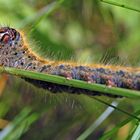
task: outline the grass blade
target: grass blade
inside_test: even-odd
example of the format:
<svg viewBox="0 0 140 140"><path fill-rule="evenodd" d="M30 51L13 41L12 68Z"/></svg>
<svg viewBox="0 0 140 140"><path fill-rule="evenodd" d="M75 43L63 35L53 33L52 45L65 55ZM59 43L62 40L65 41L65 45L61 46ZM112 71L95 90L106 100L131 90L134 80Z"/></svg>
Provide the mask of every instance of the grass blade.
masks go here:
<svg viewBox="0 0 140 140"><path fill-rule="evenodd" d="M122 122L121 122L118 124L112 129L111 130L111 131L106 132L102 137L100 140L104 140L108 139L122 127L128 123L134 120L136 118L129 117L129 118L125 120ZM137 111L132 114L136 116L140 114L140 110Z"/></svg>
<svg viewBox="0 0 140 140"><path fill-rule="evenodd" d="M130 6L128 6L124 4L119 3L115 1L107 0L99 0L102 2L116 6L120 7L134 11L139 12L140 12L140 9L137 9Z"/></svg>
<svg viewBox="0 0 140 140"><path fill-rule="evenodd" d="M91 134L92 134L97 127L100 126L101 123L109 116L110 116L110 115L115 109L109 106L100 116L88 129L85 129L87 130L83 132L77 139L78 140L84 140ZM119 103L115 101L110 104L116 107L118 104Z"/></svg>
<svg viewBox="0 0 140 140"><path fill-rule="evenodd" d="M131 139L132 140L139 140L140 138L140 122L136 129Z"/></svg>
<svg viewBox="0 0 140 140"><path fill-rule="evenodd" d="M25 108L20 112L21 113L17 115L15 119L6 126L0 133L0 140L12 140L10 139L18 140L21 136L24 133L29 129L30 125L34 123L39 117L39 115L38 114L34 112L35 113L31 113L31 109L29 108Z"/></svg>
<svg viewBox="0 0 140 140"><path fill-rule="evenodd" d="M23 22L22 26L21 24L19 28L23 29L24 30L28 30L28 34L30 34L37 26L43 18L47 16L51 13L57 8L59 7L59 5L65 0L60 0L56 2L53 2L47 5L41 9L41 10L31 17L28 18L24 21Z"/></svg>
<svg viewBox="0 0 140 140"><path fill-rule="evenodd" d="M14 68L6 67L0 67L0 72L3 73L7 73L13 75L15 75L32 79L36 79L38 80L45 81L62 85L66 85L68 86L80 88L89 90L93 91L97 91L103 93L107 93L111 95L120 95L125 97L139 99L140 97L140 92L132 90L125 89L113 87L107 87L106 85L96 84L88 83L83 81L77 80L71 79L73 80L69 80L63 77L59 76L46 74L35 72L24 70Z"/></svg>

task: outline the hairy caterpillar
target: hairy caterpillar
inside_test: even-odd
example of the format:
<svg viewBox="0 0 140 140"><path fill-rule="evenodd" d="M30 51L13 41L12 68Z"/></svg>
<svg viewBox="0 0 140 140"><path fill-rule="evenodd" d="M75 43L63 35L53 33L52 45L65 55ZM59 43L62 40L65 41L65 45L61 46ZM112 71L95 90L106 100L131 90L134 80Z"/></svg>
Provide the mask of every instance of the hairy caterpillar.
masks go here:
<svg viewBox="0 0 140 140"><path fill-rule="evenodd" d="M103 84L109 86L124 88L136 90L140 90L140 68L122 67L118 66L106 65L100 65L96 64L92 65L79 65L75 63L68 62L66 63L64 62L50 61L46 59L40 57L30 49L23 36L20 32L12 28L6 27L1 27L0 30L0 64L1 66L12 67L39 72L45 73L49 74L62 76L68 79L75 79L89 82L90 83L94 83ZM32 83L37 86L42 88L47 89L53 92L61 92L66 91L72 93L82 93L90 95L103 95L100 93L86 90L78 88L71 87L63 85L55 84L47 82L36 80L25 78L23 78L27 81ZM106 95L113 97L117 97L119 96L113 95L108 95L106 92Z"/></svg>

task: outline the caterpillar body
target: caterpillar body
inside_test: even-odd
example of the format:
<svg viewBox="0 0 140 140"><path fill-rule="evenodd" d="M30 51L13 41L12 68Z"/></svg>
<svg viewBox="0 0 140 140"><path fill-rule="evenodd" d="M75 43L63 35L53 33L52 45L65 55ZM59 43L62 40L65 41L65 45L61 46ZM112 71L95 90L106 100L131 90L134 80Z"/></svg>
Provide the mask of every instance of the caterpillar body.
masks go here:
<svg viewBox="0 0 140 140"><path fill-rule="evenodd" d="M40 57L30 49L28 44L27 44L23 35L18 31L12 28L8 27L1 27L0 30L0 64L1 66L12 67L21 69L28 70L45 73L49 74L62 76L68 79L75 79L90 82L88 83L93 83L104 84L104 85L123 88L136 90L140 90L140 68L122 67L118 66L106 65L100 65L96 64L92 65L79 65L75 63L67 62L63 62L51 61ZM100 93L83 89L71 87L63 85L55 84L47 82L36 80L25 78L23 77L25 80L37 86L42 88L47 89L53 92L63 92L65 91L71 93L82 93L90 95L102 95L102 93ZM107 95L111 97L118 97L118 95L110 95L106 93L106 95Z"/></svg>

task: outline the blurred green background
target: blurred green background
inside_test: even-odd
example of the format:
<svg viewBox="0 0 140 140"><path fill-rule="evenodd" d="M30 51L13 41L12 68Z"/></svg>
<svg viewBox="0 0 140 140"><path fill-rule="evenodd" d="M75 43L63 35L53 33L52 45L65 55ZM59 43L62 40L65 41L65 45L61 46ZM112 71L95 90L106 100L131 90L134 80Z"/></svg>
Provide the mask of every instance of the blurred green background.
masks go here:
<svg viewBox="0 0 140 140"><path fill-rule="evenodd" d="M2 26L9 26L24 31L25 35L27 36L31 46L42 55L47 58L51 59L67 61L69 60L75 61L78 63L100 63L122 65L139 66L140 54L139 56L140 46L140 13L135 11L110 5L99 1L100 0L65 0L61 1L45 0L0 0L0 22ZM74 140L84 132L91 124L95 122L108 106L92 98L85 95L70 95L67 93L55 95L46 91L34 87L18 77L10 76L1 75L0 84L0 120L0 129L0 140L4 139L9 140L14 140L18 139L23 140ZM105 121L94 130L87 139L94 140L101 138L104 133L112 129L120 122L127 119L129 116L119 111L115 110L110 116L105 118ZM139 100L121 99L116 99L102 96L98 98L108 103L117 100L119 103L118 107L132 114L135 111L140 109L140 105ZM114 140L125 139L131 132L135 125L135 121L132 122L124 126L111 136ZM140 10L139 5L140 4L139 0L117 0L118 3L127 5Z"/></svg>

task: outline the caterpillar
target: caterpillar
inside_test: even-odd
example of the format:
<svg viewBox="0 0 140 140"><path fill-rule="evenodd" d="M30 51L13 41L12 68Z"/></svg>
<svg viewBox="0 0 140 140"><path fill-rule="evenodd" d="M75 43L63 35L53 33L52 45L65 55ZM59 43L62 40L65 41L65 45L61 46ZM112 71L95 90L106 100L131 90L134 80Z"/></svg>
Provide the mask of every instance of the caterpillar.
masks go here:
<svg viewBox="0 0 140 140"><path fill-rule="evenodd" d="M91 65L78 65L77 63L56 61L51 61L43 58L39 56L31 50L22 32L16 30L16 29L8 27L1 27L0 30L0 65L6 67L12 67L27 70L33 71L55 75L62 76L68 79L74 79L79 80L86 81L90 83L94 83L106 85L110 87L116 87L129 89L136 90L140 91L140 68L122 67L119 66L95 64ZM38 87L43 88L55 93L60 92L65 92L81 94L80 93L91 95L93 96L96 95L102 95L102 93L92 91L68 86L51 83L38 80L29 79L29 78L22 77L22 78ZM110 95L106 93L104 94L111 97L120 97L117 95Z"/></svg>

